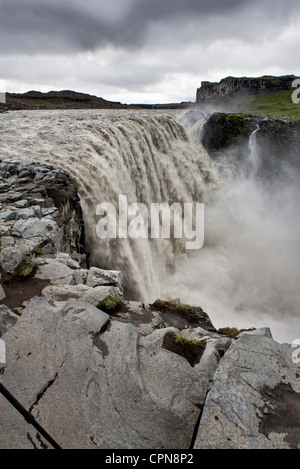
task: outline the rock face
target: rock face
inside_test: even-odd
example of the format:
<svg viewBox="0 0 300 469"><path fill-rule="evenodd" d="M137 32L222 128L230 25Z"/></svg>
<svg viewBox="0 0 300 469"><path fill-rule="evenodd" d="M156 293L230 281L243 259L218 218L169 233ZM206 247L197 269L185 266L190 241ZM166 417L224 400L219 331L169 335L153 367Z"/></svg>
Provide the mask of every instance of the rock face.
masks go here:
<svg viewBox="0 0 300 469"><path fill-rule="evenodd" d="M258 159L260 163L259 173L263 175L274 176L283 173L287 167L299 170L300 168L299 152L300 140L300 121L289 121L281 119L267 118L260 116L218 112L212 114L207 120L203 126L201 134L201 142L212 158L226 157L231 164L239 166L242 161L246 159L249 154L250 137L255 131L256 147Z"/></svg>
<svg viewBox="0 0 300 469"><path fill-rule="evenodd" d="M2 165L1 247L0 256L2 288L0 310L1 347L5 343L6 363L0 365L0 381L64 449L175 449L210 448L295 448L299 443L300 368L292 359L292 346L278 344L273 340L269 329L246 331L234 339L215 329L202 307L182 305L179 299L168 301L159 300L149 305L123 299L122 273L88 266L83 252L83 232L80 207L76 192L66 174L43 165L14 163ZM50 444L0 395L0 449L51 448Z"/></svg>
<svg viewBox="0 0 300 469"><path fill-rule="evenodd" d="M300 393L299 366L292 363L292 347L286 344L278 344L269 337L251 335L245 334L235 341L220 362L214 377L211 389L207 396L195 445L195 449L207 449L211 448L230 449L267 449L298 448L300 443Z"/></svg>
<svg viewBox="0 0 300 469"><path fill-rule="evenodd" d="M242 78L228 77L223 79L218 83L214 83L205 81L201 83L201 87L197 89L196 102L198 104L214 100L214 102L225 100L233 96L241 96L257 94L263 94L271 92L286 90L290 90L292 82L297 78L293 75L276 77L270 76L265 76L258 78L248 78L244 77Z"/></svg>
<svg viewBox="0 0 300 469"><path fill-rule="evenodd" d="M192 368L186 359L161 347L164 337L172 328L161 329L145 337L140 335L137 327L130 323L109 320L109 316L89 304L76 300L59 302L46 298L38 298L25 309L17 324L3 336L7 349L8 363L0 380L34 415L63 448L189 448L197 418L205 397L211 376L209 368L205 369L200 363ZM2 398L0 402L1 413L0 438L2 448L26 448L41 447L41 442L36 434Z"/></svg>
<svg viewBox="0 0 300 469"><path fill-rule="evenodd" d="M51 166L37 163L3 162L0 173L0 201L1 205L0 222L0 236L14 235L15 247L30 251L36 248L44 248L53 252L57 250L62 251L84 253L84 228L81 208L77 191L68 174L60 169L56 169Z"/></svg>
<svg viewBox="0 0 300 469"><path fill-rule="evenodd" d="M249 141L249 138L252 132L257 128L259 119L254 116L247 116L243 114L239 114L219 113L219 112L211 115L203 126L202 137L202 143L205 148L211 155L215 155L216 153L234 145L240 145Z"/></svg>

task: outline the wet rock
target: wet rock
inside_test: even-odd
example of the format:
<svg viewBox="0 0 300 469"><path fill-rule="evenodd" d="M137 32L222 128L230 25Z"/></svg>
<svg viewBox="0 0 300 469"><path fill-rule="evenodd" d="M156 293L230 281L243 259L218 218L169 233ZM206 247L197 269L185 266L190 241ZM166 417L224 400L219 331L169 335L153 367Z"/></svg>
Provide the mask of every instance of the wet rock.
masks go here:
<svg viewBox="0 0 300 469"><path fill-rule="evenodd" d="M250 116L246 116L242 114L215 113L209 117L208 121L204 124L202 138L202 143L209 153L213 154L218 151L223 150L228 147L234 145L238 145L247 143L251 134L257 127L257 122Z"/></svg>
<svg viewBox="0 0 300 469"><path fill-rule="evenodd" d="M300 143L300 123L297 121L290 121L278 118L267 118L262 116L233 113L216 112L210 115L203 127L201 135L201 142L211 157L221 159L226 158L226 163L238 170L242 163L246 161L249 154L249 140L252 133L257 130L256 136L257 152L260 161L259 172L263 176L268 178L281 175L287 170L287 165L294 169L299 170L299 154L298 150Z"/></svg>

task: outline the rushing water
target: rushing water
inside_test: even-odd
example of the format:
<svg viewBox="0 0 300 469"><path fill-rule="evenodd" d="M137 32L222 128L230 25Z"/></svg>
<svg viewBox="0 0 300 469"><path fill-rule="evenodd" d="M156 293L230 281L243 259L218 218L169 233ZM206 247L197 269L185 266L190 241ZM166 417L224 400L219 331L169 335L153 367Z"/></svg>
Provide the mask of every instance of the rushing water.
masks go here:
<svg viewBox="0 0 300 469"><path fill-rule="evenodd" d="M216 327L228 326L247 327L271 326L275 338L282 341L300 337L299 322L300 304L298 290L300 277L298 264L299 254L299 217L294 216L299 210L299 193L291 183L266 189L256 178L259 163L254 133L249 143L248 173L235 174L223 163L221 168L212 163L199 141L199 122L190 123L188 118L175 111L115 111L81 110L77 111L19 111L2 115L0 122L0 147L2 160L34 160L46 162L68 171L76 184L81 200L86 228L86 240L91 253L91 263L96 266L122 270L126 281L126 292L129 297L148 302L160 297L168 299L178 297L184 302L201 305L208 313ZM185 251L184 239L98 239L96 229L99 218L96 213L97 204L112 203L117 207L119 195L127 195L129 204L139 202L149 207L151 203L176 203L205 202L205 246L197 251Z"/></svg>

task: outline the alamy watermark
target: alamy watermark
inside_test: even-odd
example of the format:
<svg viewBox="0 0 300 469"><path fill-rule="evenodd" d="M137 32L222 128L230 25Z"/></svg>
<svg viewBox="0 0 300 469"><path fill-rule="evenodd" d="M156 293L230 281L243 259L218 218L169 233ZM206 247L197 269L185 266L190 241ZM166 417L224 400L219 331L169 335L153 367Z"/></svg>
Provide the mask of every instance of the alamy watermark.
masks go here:
<svg viewBox="0 0 300 469"><path fill-rule="evenodd" d="M297 88L292 94L292 102L295 104L299 104L300 102L300 79L295 79L292 83L292 88Z"/></svg>
<svg viewBox="0 0 300 469"><path fill-rule="evenodd" d="M133 203L129 206L127 195L119 195L118 209L111 203L102 203L97 206L95 214L102 217L97 224L96 229L97 236L101 239L125 239L129 238L134 239L160 239L158 238L168 239L173 238L186 240L186 249L189 250L202 248L204 244L204 203L174 203L170 205L166 203L151 203L149 207L142 203Z"/></svg>

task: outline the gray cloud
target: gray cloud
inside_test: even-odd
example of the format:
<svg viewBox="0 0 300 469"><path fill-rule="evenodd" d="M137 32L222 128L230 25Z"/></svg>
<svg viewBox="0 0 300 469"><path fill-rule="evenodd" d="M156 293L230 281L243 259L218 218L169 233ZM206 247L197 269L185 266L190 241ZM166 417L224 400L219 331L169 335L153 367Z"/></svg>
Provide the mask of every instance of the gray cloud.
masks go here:
<svg viewBox="0 0 300 469"><path fill-rule="evenodd" d="M63 0L0 0L0 78L5 79L10 90L49 89L70 87L124 102L141 101L147 97L147 101L167 100L184 100L193 96L200 81L208 79L218 80L227 75L299 73L294 55L299 34L295 24L298 14L298 0Z"/></svg>
<svg viewBox="0 0 300 469"><path fill-rule="evenodd" d="M91 50L110 44L120 47L135 48L151 42L151 29L158 23L176 38L181 36L181 32L189 28L189 23L198 24L197 36L203 40L212 40L223 35L235 35L235 30L246 37L250 31L263 33L262 27L266 28L269 22L274 23L281 29L293 11L298 6L295 0L251 0L162 0L121 0L110 0L108 8L106 0L65 0L2 0L0 7L0 43L2 47L2 53L22 52L26 53L45 52L50 53ZM214 30L213 23L209 31L205 27L207 20L212 17L222 18L222 24ZM252 15L250 10L254 11L259 7L260 14ZM177 26L173 31L172 26Z"/></svg>

